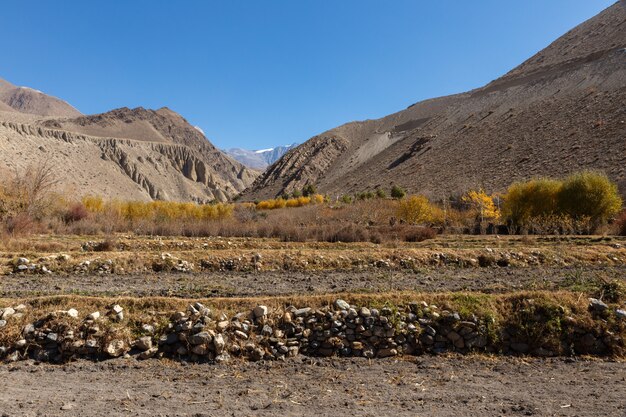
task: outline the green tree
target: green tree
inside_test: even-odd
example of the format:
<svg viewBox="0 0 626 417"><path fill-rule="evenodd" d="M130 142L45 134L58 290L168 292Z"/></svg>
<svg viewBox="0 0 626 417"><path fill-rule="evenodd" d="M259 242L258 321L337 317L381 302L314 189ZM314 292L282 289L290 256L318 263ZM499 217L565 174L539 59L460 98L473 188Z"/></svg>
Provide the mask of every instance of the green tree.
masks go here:
<svg viewBox="0 0 626 417"><path fill-rule="evenodd" d="M511 185L503 197L504 202L502 209L503 216L517 226L523 226L527 224L530 219L554 214L558 212L558 196L563 182L546 178L541 178L523 182L517 182Z"/></svg>
<svg viewBox="0 0 626 417"><path fill-rule="evenodd" d="M613 216L620 212L622 205L622 200L619 194L617 185L610 180L606 175L598 172L588 171L584 171L569 176L564 182L558 194L558 204L560 211L574 218L590 217L593 222L597 224L605 222Z"/></svg>

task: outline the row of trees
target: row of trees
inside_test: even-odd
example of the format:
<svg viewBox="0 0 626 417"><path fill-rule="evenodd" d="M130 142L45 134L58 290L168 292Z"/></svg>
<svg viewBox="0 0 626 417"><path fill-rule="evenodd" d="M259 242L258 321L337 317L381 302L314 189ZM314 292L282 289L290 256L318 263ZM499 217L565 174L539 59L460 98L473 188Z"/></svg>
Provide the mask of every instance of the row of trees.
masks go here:
<svg viewBox="0 0 626 417"><path fill-rule="evenodd" d="M540 233L558 232L565 233L591 232L618 214L622 207L622 201L616 184L610 181L605 174L589 171L573 174L562 180L543 178L513 183L503 195L489 195L483 190L471 191L464 195L460 200L478 225L482 225L486 223L507 225L510 232L517 233L524 231ZM426 224L445 225L449 215L447 207L434 204L423 196L412 196L399 202L397 214L399 218L410 224Z"/></svg>
<svg viewBox="0 0 626 417"><path fill-rule="evenodd" d="M603 223L619 213L622 207L622 201L619 194L617 185L609 180L605 175L588 171L571 175L564 180L544 179L536 179L511 185L505 195L503 208L506 218L515 226L524 228L532 225L533 219L555 216L565 216L579 220L587 217L595 227Z"/></svg>

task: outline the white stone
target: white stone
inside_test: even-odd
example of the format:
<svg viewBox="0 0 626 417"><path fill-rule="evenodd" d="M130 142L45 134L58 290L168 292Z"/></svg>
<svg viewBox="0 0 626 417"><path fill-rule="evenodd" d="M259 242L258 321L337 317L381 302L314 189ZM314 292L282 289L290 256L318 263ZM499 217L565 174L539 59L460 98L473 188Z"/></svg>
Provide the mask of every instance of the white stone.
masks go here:
<svg viewBox="0 0 626 417"><path fill-rule="evenodd" d="M4 320L6 320L15 314L15 310L13 308L9 307L6 308L2 310L2 314L0 314L0 318Z"/></svg>
<svg viewBox="0 0 626 417"><path fill-rule="evenodd" d="M97 311L92 313L87 316L87 320L97 321L100 317L100 312Z"/></svg>
<svg viewBox="0 0 626 417"><path fill-rule="evenodd" d="M138 355L138 359L142 359L141 360L150 358L154 356L158 351L158 347L153 347L143 352Z"/></svg>
<svg viewBox="0 0 626 417"><path fill-rule="evenodd" d="M215 350L216 354L221 354L224 350L225 346L225 342L224 338L221 334L217 334L213 339L213 343Z"/></svg>
<svg viewBox="0 0 626 417"><path fill-rule="evenodd" d="M120 340L112 340L107 346L105 350L109 356L114 357L119 357L123 355L126 351L126 345L124 341Z"/></svg>

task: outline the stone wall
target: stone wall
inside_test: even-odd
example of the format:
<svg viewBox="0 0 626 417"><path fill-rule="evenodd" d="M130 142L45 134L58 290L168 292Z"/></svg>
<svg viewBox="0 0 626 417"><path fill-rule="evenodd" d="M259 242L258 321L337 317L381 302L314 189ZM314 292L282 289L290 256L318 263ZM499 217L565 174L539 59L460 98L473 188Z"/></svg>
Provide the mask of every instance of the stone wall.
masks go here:
<svg viewBox="0 0 626 417"><path fill-rule="evenodd" d="M587 354L616 356L624 353L626 329L626 311L611 307L599 300L589 298L589 307L583 316L573 317L566 307L547 306L532 299L512 301L514 309L502 318L485 312L480 316L443 309L425 302L413 302L403 306L377 308L351 305L339 299L330 306L322 308L297 308L292 306L273 311L261 305L250 311L229 316L223 313L217 314L199 302L190 305L186 312L175 312L168 320L139 323L126 315L123 306L111 304L105 313L93 312L82 318L76 309L53 312L24 326L11 342L0 348L0 356L9 362L27 358L58 363L78 358L98 359L135 354L140 359L166 356L188 361L225 362L237 357L252 360L281 360L301 354L309 356L358 356L371 358L456 352L460 353L479 352L544 356ZM0 328L7 328L12 320L19 320L29 308L25 304L0 310Z"/></svg>

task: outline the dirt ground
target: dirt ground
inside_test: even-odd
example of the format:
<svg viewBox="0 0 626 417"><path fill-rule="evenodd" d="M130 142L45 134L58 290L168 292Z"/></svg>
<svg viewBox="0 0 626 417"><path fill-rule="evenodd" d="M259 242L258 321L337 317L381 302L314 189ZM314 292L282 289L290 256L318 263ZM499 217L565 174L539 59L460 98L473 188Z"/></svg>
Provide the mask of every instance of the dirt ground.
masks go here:
<svg viewBox="0 0 626 417"><path fill-rule="evenodd" d="M251 273L227 272L188 274L173 274L169 273L134 275L101 275L81 276L11 275L0 278L0 297L24 297L41 295L74 294L101 296L125 295L136 296L221 297L275 296L301 294L321 294L351 292L370 293L411 290L424 292L459 291L475 291L494 293L519 290L558 289L586 290L600 279L619 280L626 283L626 267L599 267L587 266L583 268L530 267L524 268L441 268L425 269L414 272L408 271L353 272L349 271L292 272L288 271Z"/></svg>
<svg viewBox="0 0 626 417"><path fill-rule="evenodd" d="M159 361L138 362L133 359L122 359L101 363L82 361L60 367L25 362L0 367L0 377L5 383L0 392L0 407L3 416L114 416L118 415L141 416L294 415L328 416L347 415L380 416L464 416L626 416L626 364L617 362L555 359L550 360L476 357L427 357L404 360L328 359L320 360L301 357L282 363L244 363L220 366L183 364Z"/></svg>

